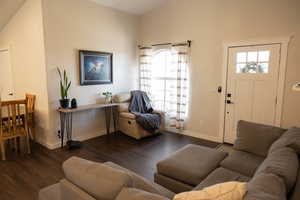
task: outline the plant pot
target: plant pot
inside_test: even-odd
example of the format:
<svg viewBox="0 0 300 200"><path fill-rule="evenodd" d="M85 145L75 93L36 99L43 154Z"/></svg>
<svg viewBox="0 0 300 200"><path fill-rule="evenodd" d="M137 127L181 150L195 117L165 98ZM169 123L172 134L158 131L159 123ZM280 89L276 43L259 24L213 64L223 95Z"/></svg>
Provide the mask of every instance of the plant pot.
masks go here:
<svg viewBox="0 0 300 200"><path fill-rule="evenodd" d="M60 102L60 104L61 108L65 108L63 109L69 108L70 99L63 99L59 100Z"/></svg>

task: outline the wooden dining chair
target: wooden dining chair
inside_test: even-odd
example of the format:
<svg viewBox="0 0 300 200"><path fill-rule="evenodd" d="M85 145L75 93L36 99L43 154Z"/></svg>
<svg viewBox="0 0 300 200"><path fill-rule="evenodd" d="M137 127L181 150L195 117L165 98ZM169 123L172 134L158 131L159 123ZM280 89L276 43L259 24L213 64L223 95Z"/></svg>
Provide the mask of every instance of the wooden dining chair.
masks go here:
<svg viewBox="0 0 300 200"><path fill-rule="evenodd" d="M28 132L27 111L27 100L18 100L14 101L10 101L0 102L0 144L2 155L2 159L6 161L5 145L5 141L10 140L14 140L15 142L15 149L18 150L17 139L23 136L26 137L27 151L29 153L31 153L30 144L30 140ZM21 112L21 107L25 108L23 112ZM3 113L7 113L4 117Z"/></svg>
<svg viewBox="0 0 300 200"><path fill-rule="evenodd" d="M34 113L35 109L36 95L30 94L26 94L27 105L28 113L28 129L30 136L32 140L35 140L36 135L35 128L35 118Z"/></svg>

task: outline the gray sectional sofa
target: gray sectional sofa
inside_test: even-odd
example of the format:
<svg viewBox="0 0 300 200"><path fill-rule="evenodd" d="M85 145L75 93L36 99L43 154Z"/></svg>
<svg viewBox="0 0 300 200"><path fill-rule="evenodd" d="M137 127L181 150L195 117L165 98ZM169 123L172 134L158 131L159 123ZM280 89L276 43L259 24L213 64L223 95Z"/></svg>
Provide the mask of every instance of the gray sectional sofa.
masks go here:
<svg viewBox="0 0 300 200"><path fill-rule="evenodd" d="M234 146L234 150L230 154L214 149L193 145L189 145L178 151L169 157L157 164L157 172L155 175L155 184L134 173L113 163L109 162L101 164L73 157L63 163L63 169L66 177L58 183L41 190L39 194L39 200L114 200L163 200L171 199L177 193L192 190L199 190L215 184L231 181L235 181L248 182L247 187L247 193L243 200L300 200L300 180L299 159L297 153L300 153L300 128L292 128L288 130L275 127L241 121L238 124L238 136Z"/></svg>

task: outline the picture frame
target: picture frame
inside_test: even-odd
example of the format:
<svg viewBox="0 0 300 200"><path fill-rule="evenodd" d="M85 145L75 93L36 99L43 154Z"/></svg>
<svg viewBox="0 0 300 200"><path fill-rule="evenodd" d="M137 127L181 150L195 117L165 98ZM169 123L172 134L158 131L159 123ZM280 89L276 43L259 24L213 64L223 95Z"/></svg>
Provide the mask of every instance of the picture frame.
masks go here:
<svg viewBox="0 0 300 200"><path fill-rule="evenodd" d="M113 55L112 53L96 51L79 50L79 56L80 78L80 85L91 85L112 84L113 82Z"/></svg>

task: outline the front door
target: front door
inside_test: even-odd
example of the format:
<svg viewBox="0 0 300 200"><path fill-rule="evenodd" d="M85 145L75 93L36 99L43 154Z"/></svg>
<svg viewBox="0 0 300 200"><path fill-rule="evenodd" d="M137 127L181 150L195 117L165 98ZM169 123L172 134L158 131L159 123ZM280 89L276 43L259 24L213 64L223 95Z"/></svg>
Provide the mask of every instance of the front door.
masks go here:
<svg viewBox="0 0 300 200"><path fill-rule="evenodd" d="M13 99L13 87L12 70L12 66L11 66L9 50L7 49L0 49L0 98L2 101L5 100L9 100Z"/></svg>
<svg viewBox="0 0 300 200"><path fill-rule="evenodd" d="M243 120L266 124L273 125L275 124L276 107L277 99L277 92L279 72L280 52L280 44L274 44L270 45L235 47L229 48L228 65L227 82L225 120L225 134L224 141L228 143L233 143L236 138L236 130L238 120Z"/></svg>

